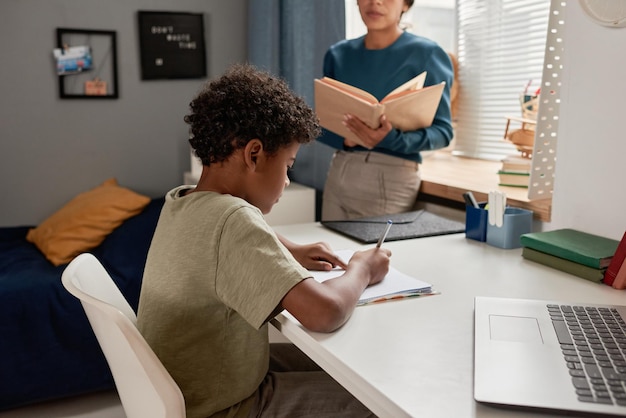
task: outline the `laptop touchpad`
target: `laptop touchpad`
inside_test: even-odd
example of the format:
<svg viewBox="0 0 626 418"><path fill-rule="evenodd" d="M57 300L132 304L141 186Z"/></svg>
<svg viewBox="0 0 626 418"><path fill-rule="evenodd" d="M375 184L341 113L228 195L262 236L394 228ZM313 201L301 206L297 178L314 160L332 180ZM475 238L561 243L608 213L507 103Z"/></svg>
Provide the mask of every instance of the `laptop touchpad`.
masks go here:
<svg viewBox="0 0 626 418"><path fill-rule="evenodd" d="M516 342L531 343L543 343L543 341L537 319L533 317L518 317L512 316L490 315L490 336L491 340Z"/></svg>

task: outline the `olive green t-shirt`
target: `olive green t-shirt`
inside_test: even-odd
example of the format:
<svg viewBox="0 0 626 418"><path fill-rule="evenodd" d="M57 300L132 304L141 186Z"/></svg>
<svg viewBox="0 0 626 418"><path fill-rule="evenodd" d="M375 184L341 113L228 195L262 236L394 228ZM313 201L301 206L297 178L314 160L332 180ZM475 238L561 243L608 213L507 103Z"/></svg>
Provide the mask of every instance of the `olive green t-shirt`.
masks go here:
<svg viewBox="0 0 626 418"><path fill-rule="evenodd" d="M168 192L150 248L144 272L138 314L138 328L184 393L188 418L216 416L246 416L252 405L252 396L267 373L269 358L267 323L286 293L299 282L310 275L278 240L258 209L240 198L212 192L195 192L183 197L185 185Z"/></svg>

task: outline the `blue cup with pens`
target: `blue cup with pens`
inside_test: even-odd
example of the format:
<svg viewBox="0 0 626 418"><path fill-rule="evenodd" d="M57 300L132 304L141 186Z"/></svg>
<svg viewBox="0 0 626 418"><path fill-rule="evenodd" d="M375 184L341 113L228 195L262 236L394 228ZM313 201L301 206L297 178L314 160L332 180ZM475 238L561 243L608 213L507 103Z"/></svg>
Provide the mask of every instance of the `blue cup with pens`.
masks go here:
<svg viewBox="0 0 626 418"><path fill-rule="evenodd" d="M501 222L492 224L491 222L488 222L487 227L486 240L487 244L504 249L521 248L520 236L527 233L532 232L532 218L533 212L522 208L506 207L503 212Z"/></svg>
<svg viewBox="0 0 626 418"><path fill-rule="evenodd" d="M466 202L466 238L477 240L499 248L510 249L520 247L519 236L532 231L532 211L519 208L507 207L505 194L498 191L489 192L488 202L477 203L471 192L464 193L464 198Z"/></svg>
<svg viewBox="0 0 626 418"><path fill-rule="evenodd" d="M486 238L487 244L497 247L507 249L518 248L521 246L519 237L523 234L531 232L532 224L532 211L519 208L507 207L506 196L502 191L493 191L489 192L488 203L488 220Z"/></svg>
<svg viewBox="0 0 626 418"><path fill-rule="evenodd" d="M467 192L463 194L466 204L466 217L465 232L466 238L476 240L482 242L486 242L487 230L488 213L485 207L487 202L478 203L471 192Z"/></svg>

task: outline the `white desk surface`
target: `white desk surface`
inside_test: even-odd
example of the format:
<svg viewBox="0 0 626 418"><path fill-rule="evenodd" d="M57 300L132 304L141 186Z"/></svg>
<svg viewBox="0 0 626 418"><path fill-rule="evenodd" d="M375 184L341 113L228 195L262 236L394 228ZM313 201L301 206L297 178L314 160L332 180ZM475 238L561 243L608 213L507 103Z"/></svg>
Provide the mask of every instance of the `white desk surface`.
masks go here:
<svg viewBox="0 0 626 418"><path fill-rule="evenodd" d="M383 244L393 252L391 264L399 270L432 284L441 295L408 299L358 307L347 323L342 328L331 334L308 332L286 311L273 320L274 326L380 417L504 417L553 416L493 407L476 403L473 398L473 304L475 296L491 296L626 305L626 293L522 259L520 249L504 250L465 238L464 233L443 236L391 242ZM365 246L335 233L316 223L274 227L276 231L296 243L327 241L335 250L367 248L372 245Z"/></svg>

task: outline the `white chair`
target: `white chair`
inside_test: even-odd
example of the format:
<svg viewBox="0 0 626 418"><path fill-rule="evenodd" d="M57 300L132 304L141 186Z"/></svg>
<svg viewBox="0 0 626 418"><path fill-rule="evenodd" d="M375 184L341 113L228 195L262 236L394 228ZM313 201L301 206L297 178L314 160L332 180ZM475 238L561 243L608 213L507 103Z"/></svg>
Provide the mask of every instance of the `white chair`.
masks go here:
<svg viewBox="0 0 626 418"><path fill-rule="evenodd" d="M184 418L186 414L183 395L178 386L137 329L135 313L110 276L98 260L92 254L84 253L75 258L67 267L62 275L63 286L74 296L79 299L110 367L123 408L128 418Z"/></svg>

